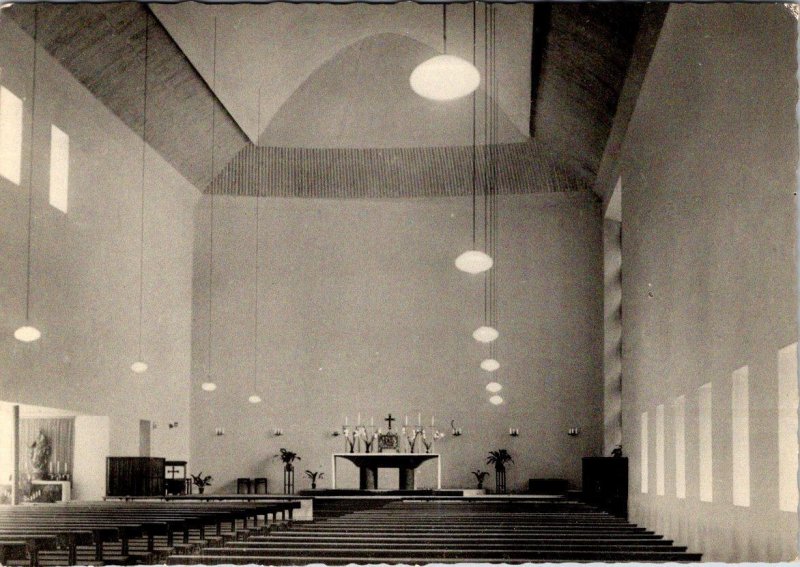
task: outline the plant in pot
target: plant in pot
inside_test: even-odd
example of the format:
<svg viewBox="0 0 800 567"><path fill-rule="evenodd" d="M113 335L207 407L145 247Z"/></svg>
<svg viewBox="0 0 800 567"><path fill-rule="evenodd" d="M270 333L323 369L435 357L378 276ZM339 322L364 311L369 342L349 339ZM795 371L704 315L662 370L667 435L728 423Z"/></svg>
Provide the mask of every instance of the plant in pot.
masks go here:
<svg viewBox="0 0 800 567"><path fill-rule="evenodd" d="M193 484L198 487L198 493L203 494L206 486L210 486L212 481L213 481L213 477L209 475L203 476L202 471L197 475L190 475L192 479Z"/></svg>
<svg viewBox="0 0 800 567"><path fill-rule="evenodd" d="M280 448L280 453L275 455L275 458L279 458L284 464L284 470L289 471L295 470L294 469L293 461L302 459L295 452L289 451L284 448Z"/></svg>
<svg viewBox="0 0 800 567"><path fill-rule="evenodd" d="M506 493L506 465L514 463L513 459L506 449L500 449L496 451L490 451L486 463L494 465L496 474L496 491L499 493Z"/></svg>
<svg viewBox="0 0 800 567"><path fill-rule="evenodd" d="M489 476L489 473L486 471L476 470L471 473L476 477L477 483L477 489L483 489L483 485L485 478Z"/></svg>
<svg viewBox="0 0 800 567"><path fill-rule="evenodd" d="M311 480L311 488L315 490L317 486L316 483L317 479L324 479L324 472L320 472L308 470L306 470L305 473L307 477Z"/></svg>

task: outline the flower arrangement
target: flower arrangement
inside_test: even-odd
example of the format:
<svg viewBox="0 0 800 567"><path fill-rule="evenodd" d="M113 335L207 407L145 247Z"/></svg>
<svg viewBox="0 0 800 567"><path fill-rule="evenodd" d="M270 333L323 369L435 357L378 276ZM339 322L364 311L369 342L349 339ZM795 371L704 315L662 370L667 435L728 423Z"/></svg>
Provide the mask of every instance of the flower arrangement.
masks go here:
<svg viewBox="0 0 800 567"><path fill-rule="evenodd" d="M496 471L505 471L506 465L508 463L514 464L513 459L506 449L500 449L496 451L490 451L485 464L490 464L494 465Z"/></svg>
<svg viewBox="0 0 800 567"><path fill-rule="evenodd" d="M198 493L203 494L206 486L210 486L212 481L213 481L213 477L210 475L203 476L202 470L198 475L194 475L190 474L193 484L198 487Z"/></svg>
<svg viewBox="0 0 800 567"><path fill-rule="evenodd" d="M476 478L478 484L476 489L482 489L484 480L490 475L487 471L476 470L471 472Z"/></svg>
<svg viewBox="0 0 800 567"><path fill-rule="evenodd" d="M320 472L308 470L306 470L305 473L307 477L311 480L311 488L316 490L316 483L317 479L324 479L324 472Z"/></svg>

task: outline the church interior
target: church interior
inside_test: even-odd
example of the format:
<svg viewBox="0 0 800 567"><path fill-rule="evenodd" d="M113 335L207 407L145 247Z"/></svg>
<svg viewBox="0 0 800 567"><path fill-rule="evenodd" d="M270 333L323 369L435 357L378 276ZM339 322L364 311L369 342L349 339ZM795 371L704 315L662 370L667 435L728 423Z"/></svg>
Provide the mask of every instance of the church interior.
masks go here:
<svg viewBox="0 0 800 567"><path fill-rule="evenodd" d="M0 565L260 564L791 561L798 556L797 46L800 11L795 3L656 3L34 3L0 4Z"/></svg>

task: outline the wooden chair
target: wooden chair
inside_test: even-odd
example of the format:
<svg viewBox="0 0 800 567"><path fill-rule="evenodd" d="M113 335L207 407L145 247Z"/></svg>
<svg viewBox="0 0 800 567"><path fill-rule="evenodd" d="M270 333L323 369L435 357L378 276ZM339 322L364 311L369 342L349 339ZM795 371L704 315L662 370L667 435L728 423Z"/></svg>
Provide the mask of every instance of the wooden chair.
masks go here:
<svg viewBox="0 0 800 567"><path fill-rule="evenodd" d="M267 478L260 477L262 478L254 478L254 488L253 493L258 494L267 494L267 486L268 488Z"/></svg>
<svg viewBox="0 0 800 567"><path fill-rule="evenodd" d="M237 494L248 494L252 493L253 488L252 484L252 480L249 478L237 478Z"/></svg>

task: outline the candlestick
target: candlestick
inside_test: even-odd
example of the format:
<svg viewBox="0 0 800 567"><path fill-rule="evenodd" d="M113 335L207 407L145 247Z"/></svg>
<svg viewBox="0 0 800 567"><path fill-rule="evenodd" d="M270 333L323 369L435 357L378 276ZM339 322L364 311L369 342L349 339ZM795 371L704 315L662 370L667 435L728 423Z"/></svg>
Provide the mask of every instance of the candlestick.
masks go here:
<svg viewBox="0 0 800 567"><path fill-rule="evenodd" d="M374 426L374 417L371 417L370 424L372 426Z"/></svg>
<svg viewBox="0 0 800 567"><path fill-rule="evenodd" d="M360 411L357 416L357 425L360 425L361 423L361 416Z"/></svg>
<svg viewBox="0 0 800 567"><path fill-rule="evenodd" d="M348 418L346 415L345 420L345 426L349 425L348 424Z"/></svg>
<svg viewBox="0 0 800 567"><path fill-rule="evenodd" d="M435 418L433 414L432 413L431 423L432 428L435 424Z"/></svg>
<svg viewBox="0 0 800 567"><path fill-rule="evenodd" d="M421 425L421 413L418 413L418 425Z"/></svg>
<svg viewBox="0 0 800 567"><path fill-rule="evenodd" d="M405 418L404 426L408 426L408 416L406 413Z"/></svg>

